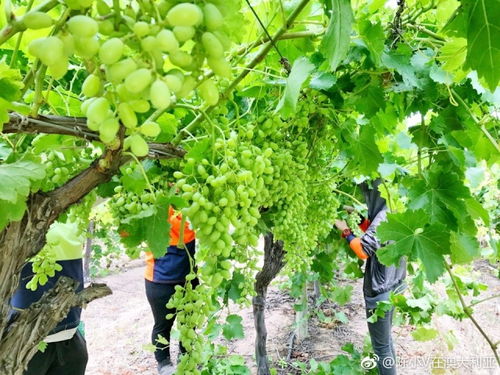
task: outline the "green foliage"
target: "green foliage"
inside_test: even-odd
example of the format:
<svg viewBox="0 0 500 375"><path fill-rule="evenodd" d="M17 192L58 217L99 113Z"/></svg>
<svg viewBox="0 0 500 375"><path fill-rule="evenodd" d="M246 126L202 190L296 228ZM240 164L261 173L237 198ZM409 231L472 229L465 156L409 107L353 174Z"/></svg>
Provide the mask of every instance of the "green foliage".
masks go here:
<svg viewBox="0 0 500 375"><path fill-rule="evenodd" d="M206 335L212 339L222 332L228 339L242 336L241 318L232 314L220 325L216 312L231 301L244 303L252 293L254 277L260 263L259 237L270 232L283 243L292 296L299 296L306 281L321 280L324 295L344 304L350 299L351 290L336 283L335 273L354 278L362 276L360 263L332 229L333 219L341 217L340 206L362 199L354 184L382 175L386 182L382 191L392 212L376 233L387 245L376 254L383 263L395 264L406 255L412 280L410 295L391 296L391 302L412 325L428 326L435 312L461 319L465 315L450 279L442 276L447 262L460 272L456 280L463 295L479 295L484 288L460 270L482 255L495 262L499 258L497 165L500 159L498 140L499 71L498 0L439 1L436 5L416 1L404 8L401 25L394 31L394 10L385 6L385 1L355 2L344 0L309 2L276 45L284 57L293 63L291 75L286 78L276 49L261 55L266 39L250 10L240 1L211 0L216 9L196 0L172 10L169 2L148 2L120 8L118 18L109 6L75 1L56 2L49 18L27 19L29 27L49 26L9 37L10 20L2 19L0 78L0 123L8 123L8 110L31 116L88 116L88 127L69 127L76 136L49 134L19 134L15 127L0 136L0 229L24 217L28 195L36 191L51 193L90 166L108 150L122 152L124 164L110 182L96 188L100 204L96 237L114 237L105 246L116 246L118 232L128 254L136 258L145 249L161 257L169 243L168 206L172 204L185 216L197 234L198 247L190 279L200 279L199 286L178 287L169 307L177 308L180 338L193 355L182 358L178 373L188 373L206 364L211 371L232 374L248 373L238 358L223 360L206 354ZM252 2L272 36L302 1L272 1ZM340 356L330 363L309 365L317 374L358 374L360 354L348 347L349 356ZM152 153L151 143L170 143L187 151L183 158L167 159L167 153ZM80 216L80 231L90 217L87 206L58 218L63 225ZM430 291L429 283L444 280L449 298L443 301ZM24 8L15 8L16 18L23 22ZM174 30L168 19L184 28ZM40 44L53 46L50 54ZM420 338L430 332L419 330Z"/></svg>
<svg viewBox="0 0 500 375"><path fill-rule="evenodd" d="M350 41L353 18L350 0L331 0L330 8L332 13L329 15L330 21L320 48L321 52L326 58L328 62L328 69L334 72L348 53Z"/></svg>
<svg viewBox="0 0 500 375"><path fill-rule="evenodd" d="M412 333L412 337L417 341L427 341L432 340L438 337L439 333L436 329L423 327L419 327L414 331Z"/></svg>
<svg viewBox="0 0 500 375"><path fill-rule="evenodd" d="M0 165L0 178L2 182L0 186L0 207L2 211L0 218L0 230L4 228L10 221L18 221L23 217L26 207L26 200L31 190L31 184L35 181L42 180L45 176L44 168L40 164L30 161L18 161L13 163Z"/></svg>
<svg viewBox="0 0 500 375"><path fill-rule="evenodd" d="M296 110L296 106L299 96L301 88L304 82L315 67L305 58L300 58L294 62L290 75L287 79L287 82L284 93L278 105L276 110L280 112L283 117L287 118L294 114Z"/></svg>
<svg viewBox="0 0 500 375"><path fill-rule="evenodd" d="M479 76L487 82L488 88L493 92L496 88L500 80L500 71L499 67L500 55L500 1L496 0L489 1L483 0L469 0L464 2L463 7L468 10L467 15L467 38L468 42L467 49L467 56L465 66L477 71Z"/></svg>
<svg viewBox="0 0 500 375"><path fill-rule="evenodd" d="M242 317L238 315L233 314L226 317L226 323L223 327L223 334L225 338L229 340L234 339L243 338L244 334L243 327L241 323L242 321Z"/></svg>
<svg viewBox="0 0 500 375"><path fill-rule="evenodd" d="M419 259L423 264L427 279L431 282L435 282L444 271L444 255L450 253L449 247L449 233L442 224L437 224L429 225L429 217L422 210L416 211L410 211L400 214L388 214L388 223L382 223L378 228L377 232L381 241L393 241L395 242L377 251L378 260L387 265L397 265L401 256L407 256L409 260L414 260Z"/></svg>

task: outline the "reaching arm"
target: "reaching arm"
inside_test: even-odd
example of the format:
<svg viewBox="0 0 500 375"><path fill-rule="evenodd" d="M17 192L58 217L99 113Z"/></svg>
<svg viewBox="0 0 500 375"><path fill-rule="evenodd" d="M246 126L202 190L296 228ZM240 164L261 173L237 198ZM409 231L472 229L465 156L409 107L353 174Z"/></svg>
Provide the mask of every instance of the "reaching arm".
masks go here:
<svg viewBox="0 0 500 375"><path fill-rule="evenodd" d="M349 229L345 221L336 221L335 226L343 232L343 235L351 248L359 259L365 260L374 254L382 246L375 234L376 229L380 223L386 220L386 210L384 209L377 214L372 223L370 223L364 235L360 237L356 237L353 233L348 233ZM364 221L363 225L367 225Z"/></svg>

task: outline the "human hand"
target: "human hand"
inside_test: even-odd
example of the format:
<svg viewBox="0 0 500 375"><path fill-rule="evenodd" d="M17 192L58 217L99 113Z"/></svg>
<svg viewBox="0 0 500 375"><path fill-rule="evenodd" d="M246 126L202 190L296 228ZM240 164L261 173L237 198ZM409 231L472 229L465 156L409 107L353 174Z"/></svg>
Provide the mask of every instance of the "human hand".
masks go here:
<svg viewBox="0 0 500 375"><path fill-rule="evenodd" d="M350 213L354 212L355 208L352 206L347 205L343 205L343 208L347 213L352 214Z"/></svg>
<svg viewBox="0 0 500 375"><path fill-rule="evenodd" d="M342 231L349 228L345 220L335 220L335 222L334 224L338 230Z"/></svg>

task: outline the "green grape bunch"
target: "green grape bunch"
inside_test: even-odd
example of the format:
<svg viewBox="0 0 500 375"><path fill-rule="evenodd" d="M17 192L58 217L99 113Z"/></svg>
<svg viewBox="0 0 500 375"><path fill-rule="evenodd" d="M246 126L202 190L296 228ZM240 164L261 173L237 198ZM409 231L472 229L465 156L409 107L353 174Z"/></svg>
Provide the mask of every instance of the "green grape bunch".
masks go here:
<svg viewBox="0 0 500 375"><path fill-rule="evenodd" d="M112 17L116 11L105 0L65 0L64 4L73 11L69 17L56 22L46 13L33 11L25 14L22 20L26 28L35 29L54 28L50 36L32 40L28 48L29 54L48 67L48 74L55 80L62 78L68 70L70 60L76 58L84 61L88 74L80 90L84 99L80 107L87 120L88 129L99 133L100 140L111 150L121 147L120 130L124 126L125 138L123 144L124 150L129 150L138 157L144 157L149 153L148 141L157 137L162 131L155 118L178 101L189 98L196 89L200 99L209 107L218 103L220 95L216 79L230 79L232 75L231 66L225 56L232 44L224 20L232 15L210 2L183 2L175 4L169 1L147 2L139 9L129 6L120 10L119 17ZM214 78L206 74L207 69L216 74Z"/></svg>

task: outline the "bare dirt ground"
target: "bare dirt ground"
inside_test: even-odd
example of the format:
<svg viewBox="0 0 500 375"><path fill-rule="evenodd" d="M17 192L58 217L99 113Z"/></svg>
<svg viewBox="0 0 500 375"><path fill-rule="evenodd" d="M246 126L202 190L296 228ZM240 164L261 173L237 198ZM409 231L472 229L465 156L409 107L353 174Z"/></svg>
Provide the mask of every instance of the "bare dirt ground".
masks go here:
<svg viewBox="0 0 500 375"><path fill-rule="evenodd" d="M113 291L113 295L91 303L84 314L89 353L88 375L156 375L156 365L152 354L142 347L149 343L152 317L145 295L142 263L135 261L125 271L99 280L108 284ZM289 350L288 345L294 322L293 299L274 285L269 289L266 316L268 332L268 351L280 374L298 374L292 361L314 359L327 362L340 354L346 354L340 348L350 341L360 349L367 334L365 313L361 291L362 280L344 282L353 286L353 301L335 309L345 313L349 320L347 324L333 325L323 324L315 318L311 318L309 329L310 337L294 346L293 350ZM452 330L457 338L454 348L450 351L443 336L427 342L417 342L411 337L412 326L394 326L393 333L400 362L398 374L408 375L447 374L460 375L498 375L500 371L495 366L492 351L469 319L459 322L445 316L435 316L433 326L443 333ZM245 338L228 342L229 353L242 355L254 375L255 371L253 355L255 337L251 307L233 308L230 313L239 313L243 318ZM493 299L479 304L474 315L479 323L496 343L500 340L500 299ZM484 263L478 263L475 268L480 275L481 281L489 286L483 297L500 294L500 282L494 275L491 267ZM442 357L447 365L445 369L430 369L433 357ZM288 355L292 364L285 364ZM174 341L173 348L178 347Z"/></svg>

